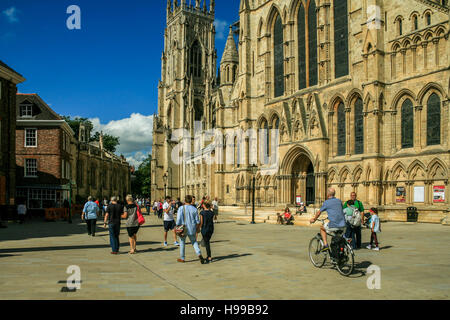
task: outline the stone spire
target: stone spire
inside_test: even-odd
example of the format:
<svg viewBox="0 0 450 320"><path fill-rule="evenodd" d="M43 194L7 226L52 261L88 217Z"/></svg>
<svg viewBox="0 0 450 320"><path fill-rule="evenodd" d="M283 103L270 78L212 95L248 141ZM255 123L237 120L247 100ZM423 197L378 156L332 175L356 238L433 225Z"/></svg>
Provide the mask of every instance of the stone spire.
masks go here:
<svg viewBox="0 0 450 320"><path fill-rule="evenodd" d="M232 26L230 26L230 29L225 48L221 61L221 64L228 62L237 63L239 63L239 57L238 52L236 46L235 39L234 41Z"/></svg>

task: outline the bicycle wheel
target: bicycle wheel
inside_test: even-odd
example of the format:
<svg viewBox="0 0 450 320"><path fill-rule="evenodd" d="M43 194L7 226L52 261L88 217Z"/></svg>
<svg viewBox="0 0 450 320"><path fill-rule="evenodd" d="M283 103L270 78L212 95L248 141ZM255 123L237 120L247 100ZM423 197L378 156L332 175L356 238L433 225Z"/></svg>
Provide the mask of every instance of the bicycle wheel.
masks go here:
<svg viewBox="0 0 450 320"><path fill-rule="evenodd" d="M310 241L309 246L309 256L312 263L315 267L321 268L325 263L327 258L325 253L321 252L322 246L323 248L321 241L316 237L315 237Z"/></svg>
<svg viewBox="0 0 450 320"><path fill-rule="evenodd" d="M347 243L346 243L343 248L343 253L337 264L337 268L339 272L340 273L345 276L349 276L352 272L354 268L354 256L353 251L349 244Z"/></svg>

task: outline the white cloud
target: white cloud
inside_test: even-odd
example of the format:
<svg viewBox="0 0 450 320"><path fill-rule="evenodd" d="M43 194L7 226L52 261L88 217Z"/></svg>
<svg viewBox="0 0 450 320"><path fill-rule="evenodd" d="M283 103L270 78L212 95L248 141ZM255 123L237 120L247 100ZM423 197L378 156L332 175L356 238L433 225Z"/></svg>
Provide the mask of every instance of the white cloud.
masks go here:
<svg viewBox="0 0 450 320"><path fill-rule="evenodd" d="M219 19L215 19L214 23L216 34L216 38L219 40L225 40L228 35L228 28L226 28L230 26L228 24L226 21Z"/></svg>
<svg viewBox="0 0 450 320"><path fill-rule="evenodd" d="M11 23L19 22L19 20L17 16L18 12L18 11L14 6L3 11L2 14L6 16L7 20Z"/></svg>
<svg viewBox="0 0 450 320"><path fill-rule="evenodd" d="M117 149L116 153L124 155L129 163L137 167L148 155L151 151L153 140L152 134L153 128L153 116L147 116L137 113L132 113L129 118L111 121L106 124L101 124L100 119L98 118L89 119L92 123L94 127L92 132L101 131L107 134L119 137L120 139L120 144Z"/></svg>

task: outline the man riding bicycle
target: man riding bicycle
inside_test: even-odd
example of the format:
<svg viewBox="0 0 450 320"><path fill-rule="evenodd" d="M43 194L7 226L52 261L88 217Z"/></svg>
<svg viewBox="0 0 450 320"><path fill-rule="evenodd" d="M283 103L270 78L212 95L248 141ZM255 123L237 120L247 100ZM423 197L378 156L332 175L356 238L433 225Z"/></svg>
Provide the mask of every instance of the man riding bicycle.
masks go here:
<svg viewBox="0 0 450 320"><path fill-rule="evenodd" d="M336 192L334 188L329 188L327 191L327 200L323 204L320 210L316 213L315 217L310 220L310 223L314 223L318 219L322 212L326 211L328 215L329 222L320 227L320 232L324 245L321 251L323 252L330 249L327 242L327 233L334 232L339 230L344 231L346 226L342 204L341 200L334 197Z"/></svg>

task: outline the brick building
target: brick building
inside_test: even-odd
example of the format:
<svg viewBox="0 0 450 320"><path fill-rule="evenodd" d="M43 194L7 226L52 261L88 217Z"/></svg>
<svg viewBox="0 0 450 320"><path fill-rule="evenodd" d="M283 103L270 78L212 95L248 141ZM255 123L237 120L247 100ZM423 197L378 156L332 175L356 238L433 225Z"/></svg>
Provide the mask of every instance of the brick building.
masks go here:
<svg viewBox="0 0 450 320"><path fill-rule="evenodd" d="M15 113L17 85L25 81L23 77L1 61L0 62L0 209L2 215L6 213L9 207L15 205L15 145Z"/></svg>
<svg viewBox="0 0 450 320"><path fill-rule="evenodd" d="M36 94L17 94L16 123L16 155L17 177L17 197L22 200L26 200L27 208L34 209L56 207L60 206L64 200L69 198L70 185L68 185L72 170L72 164L74 160L71 143L74 132L66 122L58 115Z"/></svg>
<svg viewBox="0 0 450 320"><path fill-rule="evenodd" d="M57 114L36 94L17 94L16 135L17 197L26 203L29 209L39 209L55 207L61 207L65 200L69 200L70 191L72 195L72 201L83 203L89 195L100 198L118 195L122 197L131 191L129 166L123 157L119 157L104 150L101 143L89 141L90 131L85 125L81 124L79 137L75 137L75 133L69 125Z"/></svg>

